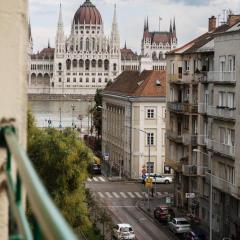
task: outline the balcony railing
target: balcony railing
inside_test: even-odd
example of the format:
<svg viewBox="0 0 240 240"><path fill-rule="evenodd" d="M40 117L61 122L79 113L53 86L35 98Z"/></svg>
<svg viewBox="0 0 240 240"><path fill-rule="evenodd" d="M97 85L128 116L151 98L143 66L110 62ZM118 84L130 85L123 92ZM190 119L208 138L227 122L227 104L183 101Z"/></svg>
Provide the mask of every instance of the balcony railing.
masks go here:
<svg viewBox="0 0 240 240"><path fill-rule="evenodd" d="M222 107L216 106L208 106L207 109L207 113L208 115L220 118L229 119L235 119L236 117L236 112L235 108Z"/></svg>
<svg viewBox="0 0 240 240"><path fill-rule="evenodd" d="M178 102L168 102L167 105L169 110L172 111L178 112L181 113L197 113L198 111L198 107L197 105L193 105L188 103Z"/></svg>
<svg viewBox="0 0 240 240"><path fill-rule="evenodd" d="M197 166L191 165L182 165L182 171L183 175L188 176L197 176Z"/></svg>
<svg viewBox="0 0 240 240"><path fill-rule="evenodd" d="M171 130L167 130L166 135L168 136L166 137L172 140L179 143L182 143L182 139L183 141L182 135L177 135L179 134Z"/></svg>
<svg viewBox="0 0 240 240"><path fill-rule="evenodd" d="M236 73L235 71L227 72L218 72L210 71L209 73L208 71L208 75L207 79L209 82L224 83L236 83Z"/></svg>
<svg viewBox="0 0 240 240"><path fill-rule="evenodd" d="M16 235L10 237L10 239L28 239L26 240L35 239L53 239L66 239L75 240L77 238L70 227L52 201L49 196L40 180L24 150L19 146L14 128L10 126L0 126L0 147L6 149L7 158L6 165L4 169L6 180L10 207L17 224L19 233ZM32 229L25 214L25 210L23 193L25 190L36 222ZM16 167L16 178L14 177L12 168L13 162ZM24 191L22 190L24 185Z"/></svg>
<svg viewBox="0 0 240 240"><path fill-rule="evenodd" d="M210 139L206 139L207 146L208 148L213 150L214 151L222 154L227 156L234 157L235 157L235 146L233 146L217 142Z"/></svg>

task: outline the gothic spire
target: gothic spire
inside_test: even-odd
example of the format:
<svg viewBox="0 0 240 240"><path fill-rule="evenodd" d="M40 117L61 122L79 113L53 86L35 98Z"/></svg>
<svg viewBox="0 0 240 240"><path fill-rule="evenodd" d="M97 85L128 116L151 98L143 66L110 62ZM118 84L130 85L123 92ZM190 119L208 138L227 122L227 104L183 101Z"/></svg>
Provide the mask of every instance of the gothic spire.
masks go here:
<svg viewBox="0 0 240 240"><path fill-rule="evenodd" d="M113 20L112 24L111 39L111 44L118 48L120 48L120 39L118 29L117 18L116 9L116 5L115 3L114 8Z"/></svg>
<svg viewBox="0 0 240 240"><path fill-rule="evenodd" d="M147 32L149 29L148 18L147 16L146 28Z"/></svg>
<svg viewBox="0 0 240 240"><path fill-rule="evenodd" d="M176 26L175 22L175 18L174 16L173 25L173 32L176 33Z"/></svg>
<svg viewBox="0 0 240 240"><path fill-rule="evenodd" d="M48 39L48 48L52 48L50 46L50 39Z"/></svg>
<svg viewBox="0 0 240 240"><path fill-rule="evenodd" d="M32 36L31 29L31 25L30 20L28 24L28 29L29 41L32 41Z"/></svg>
<svg viewBox="0 0 240 240"><path fill-rule="evenodd" d="M169 32L172 33L172 20L170 20L170 27Z"/></svg>
<svg viewBox="0 0 240 240"><path fill-rule="evenodd" d="M126 39L125 42L124 48L127 49Z"/></svg>

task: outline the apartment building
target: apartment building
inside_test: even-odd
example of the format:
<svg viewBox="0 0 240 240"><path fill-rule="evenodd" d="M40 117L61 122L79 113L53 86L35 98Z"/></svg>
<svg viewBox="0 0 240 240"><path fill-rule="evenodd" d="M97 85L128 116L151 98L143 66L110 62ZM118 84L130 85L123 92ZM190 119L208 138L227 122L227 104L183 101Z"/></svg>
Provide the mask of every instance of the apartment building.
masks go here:
<svg viewBox="0 0 240 240"><path fill-rule="evenodd" d="M209 18L209 27L208 32L168 54L167 59L167 122L166 163L174 169L176 178L175 191L176 205L189 210L209 226L210 188L210 177L212 172L213 200L213 210L212 219L213 236L217 239L233 234L236 238L240 236L239 227L240 208L239 173L240 169L237 152L237 138L238 128L239 100L237 95L240 58L239 49L240 43L239 21L240 17L235 15L229 15L228 22L216 28L216 17ZM192 193L193 198L187 198L186 193Z"/></svg>
<svg viewBox="0 0 240 240"><path fill-rule="evenodd" d="M165 122L166 100L166 71L146 70L142 72L136 71L125 71L116 79L112 85L106 88L103 92L102 138L102 153L109 156L108 161L111 169L117 170L120 176L125 176L129 178L138 179L141 175L144 167L151 172L165 174L171 173L169 167L165 165Z"/></svg>

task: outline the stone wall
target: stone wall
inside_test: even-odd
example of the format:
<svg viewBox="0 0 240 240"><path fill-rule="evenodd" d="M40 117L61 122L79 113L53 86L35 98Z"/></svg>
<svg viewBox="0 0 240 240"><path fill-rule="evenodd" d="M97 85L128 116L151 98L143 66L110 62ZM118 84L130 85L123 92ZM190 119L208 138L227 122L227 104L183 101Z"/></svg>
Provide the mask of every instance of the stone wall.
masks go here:
<svg viewBox="0 0 240 240"><path fill-rule="evenodd" d="M1 75L0 86L0 101L1 105L0 110L0 120L4 118L6 119L13 118L16 120L16 125L20 143L24 148L26 145L26 120L27 100L26 96L27 70L27 35L28 18L27 16L28 0L9 0L7 1L0 1L0 53L1 57L0 60L0 71ZM4 188L0 188L0 239L3 240L8 239L8 202ZM0 170L5 158L5 153L1 149L0 156ZM0 184L2 183L4 176L2 173L0 176Z"/></svg>

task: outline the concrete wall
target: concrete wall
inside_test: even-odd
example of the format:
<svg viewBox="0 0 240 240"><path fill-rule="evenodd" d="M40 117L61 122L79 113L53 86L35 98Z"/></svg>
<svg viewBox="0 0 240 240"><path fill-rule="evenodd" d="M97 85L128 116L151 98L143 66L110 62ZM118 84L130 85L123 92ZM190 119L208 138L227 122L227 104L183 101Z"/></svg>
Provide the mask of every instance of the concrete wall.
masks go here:
<svg viewBox="0 0 240 240"><path fill-rule="evenodd" d="M27 35L28 25L27 10L28 4L27 0L9 0L0 2L0 46L0 71L1 75L0 86L0 120L2 119L15 118L20 143L24 146L26 145L26 121L27 99L26 91L27 81ZM0 191L0 239L3 240L8 239L8 203L5 191ZM3 150L0 153L0 166L1 166L5 158ZM2 179L0 174L0 176L0 182Z"/></svg>

